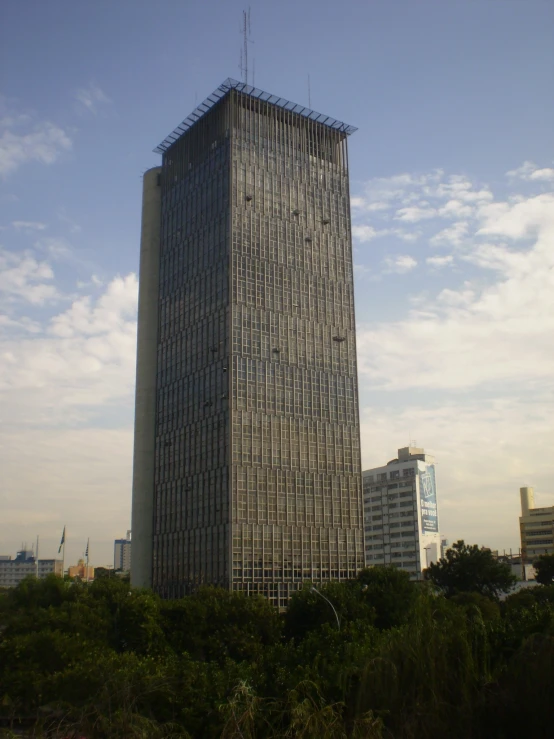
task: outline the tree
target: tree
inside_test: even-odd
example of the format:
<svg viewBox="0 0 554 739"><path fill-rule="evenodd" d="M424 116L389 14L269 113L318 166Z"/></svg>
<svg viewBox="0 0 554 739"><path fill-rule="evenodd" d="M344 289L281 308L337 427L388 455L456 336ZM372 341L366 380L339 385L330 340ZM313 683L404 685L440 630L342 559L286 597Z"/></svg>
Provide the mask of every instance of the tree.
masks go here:
<svg viewBox="0 0 554 739"><path fill-rule="evenodd" d="M359 573L357 580L361 584L364 601L375 609L376 613L375 625L379 628L384 629L398 626L405 623L414 606L418 593L417 584L411 581L409 573L396 567L386 566L377 566L364 569Z"/></svg>
<svg viewBox="0 0 554 739"><path fill-rule="evenodd" d="M279 642L281 635L281 620L278 612L267 599L260 596L247 596L242 593L229 591L211 586L203 586L195 593L179 600L165 601L160 605L160 615L166 637L172 649L177 653L187 652L197 659L224 663L226 659L254 661L259 659L265 648Z"/></svg>
<svg viewBox="0 0 554 739"><path fill-rule="evenodd" d="M533 564L536 574L536 581L543 585L550 585L554 583L554 554L550 555L545 554L540 556Z"/></svg>
<svg viewBox="0 0 554 739"><path fill-rule="evenodd" d="M476 592L492 598L497 599L500 594L509 592L517 580L511 573L509 564L497 561L489 549L485 548L480 548L476 545L467 545L463 540L459 540L446 553L446 557L430 565L425 572L425 577L429 580L448 597L465 592Z"/></svg>
<svg viewBox="0 0 554 739"><path fill-rule="evenodd" d="M289 639L294 638L298 643L312 631L318 629L325 624L329 624L332 628L337 629L337 613L342 628L349 622L361 619L373 625L375 618L375 611L372 604L364 597L362 585L356 580L340 582L331 582L314 586L310 583L306 583L303 588L294 593L288 605L287 611L284 615L285 637Z"/></svg>

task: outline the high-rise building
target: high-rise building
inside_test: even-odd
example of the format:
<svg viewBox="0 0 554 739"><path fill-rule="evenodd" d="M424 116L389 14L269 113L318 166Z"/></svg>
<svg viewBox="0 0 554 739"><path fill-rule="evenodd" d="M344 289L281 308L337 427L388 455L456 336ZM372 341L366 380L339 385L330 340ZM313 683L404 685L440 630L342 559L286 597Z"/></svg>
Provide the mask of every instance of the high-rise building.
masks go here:
<svg viewBox="0 0 554 739"><path fill-rule="evenodd" d="M541 554L554 554L554 506L536 508L534 504L534 489L530 487L521 487L520 491L522 515L519 519L520 525L521 550L523 565L531 565Z"/></svg>
<svg viewBox="0 0 554 739"><path fill-rule="evenodd" d="M114 541L114 570L119 570L123 572L129 572L131 568L131 556L132 550L131 531L129 530L125 539L118 539Z"/></svg>
<svg viewBox="0 0 554 739"><path fill-rule="evenodd" d="M132 582L153 588L165 597L180 597L205 582L249 593L263 593L281 607L304 580L318 582L353 577L363 565L363 526L347 138L355 128L236 81L227 80L157 147L163 164L144 175L138 331L134 473Z"/></svg>
<svg viewBox="0 0 554 739"><path fill-rule="evenodd" d="M363 480L366 562L367 566L382 565L393 565L407 571L415 579L420 579L424 569L441 557L441 538L439 532L434 459L421 448L407 447L398 450L398 457L384 466L364 471Z"/></svg>

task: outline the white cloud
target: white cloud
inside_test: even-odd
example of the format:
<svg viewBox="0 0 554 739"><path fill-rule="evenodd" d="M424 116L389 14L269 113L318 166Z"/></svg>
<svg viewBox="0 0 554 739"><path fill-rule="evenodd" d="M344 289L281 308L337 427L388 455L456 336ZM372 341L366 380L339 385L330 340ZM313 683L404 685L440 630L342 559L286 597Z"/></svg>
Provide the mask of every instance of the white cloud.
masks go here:
<svg viewBox="0 0 554 739"><path fill-rule="evenodd" d="M455 246L461 244L468 235L469 225L467 222L459 221L435 234L430 240L430 243L435 244L450 244Z"/></svg>
<svg viewBox="0 0 554 739"><path fill-rule="evenodd" d="M404 274L414 269L417 265L417 261L412 257L408 255L398 255L391 257L386 257L384 261L385 267L385 272L390 273Z"/></svg>
<svg viewBox="0 0 554 739"><path fill-rule="evenodd" d="M452 264L454 259L453 255L447 255L445 256L434 256L426 258L426 263L435 268L441 268Z"/></svg>
<svg viewBox="0 0 554 739"><path fill-rule="evenodd" d="M502 207L483 211L484 223L477 233L481 235L496 235L503 236L513 239L517 239L534 236L552 223L554 199L554 193L544 193L512 204L502 203Z"/></svg>
<svg viewBox="0 0 554 739"><path fill-rule="evenodd" d="M450 200L438 210L438 214L443 217L456 219L468 217L472 215L473 211L472 207L457 199Z"/></svg>
<svg viewBox="0 0 554 739"><path fill-rule="evenodd" d="M376 229L368 224L357 224L352 227L352 234L355 239L362 243L366 243L376 238L388 236L395 236L406 242L414 242L422 235L418 232L408 231L398 228L390 228Z"/></svg>
<svg viewBox="0 0 554 739"><path fill-rule="evenodd" d="M413 206L411 207L407 207L397 210L395 217L396 220L412 223L418 222L422 220L433 218L437 215L437 211L434 208Z"/></svg>
<svg viewBox="0 0 554 739"><path fill-rule="evenodd" d="M38 222L26 221L13 221L11 225L17 230L41 231L46 229L47 225L43 223Z"/></svg>
<svg viewBox="0 0 554 739"><path fill-rule="evenodd" d="M518 168L507 172L506 175L510 178L519 178L528 181L543 181L545 182L554 181L554 168L538 168L537 165L530 161L526 161Z"/></svg>
<svg viewBox="0 0 554 739"><path fill-rule="evenodd" d="M15 300L28 302L37 306L60 297L57 288L52 283L54 274L49 264L44 261L38 261L32 253L28 252L17 253L0 248L0 303L11 303Z"/></svg>
<svg viewBox="0 0 554 739"><path fill-rule="evenodd" d="M534 234L535 242L530 248L525 242L518 248L497 244L476 243L464 257L490 272L492 280L463 286L458 290L444 290L422 307L433 317L426 320L413 316L404 321L361 327L358 338L361 375L374 386L394 390L416 387L433 389L476 388L492 383L499 388L502 383L518 383L524 386L531 382L550 381L554 374L554 264L554 194L540 196L507 206L497 218L488 220L486 232L504 237L523 238ZM405 366L410 366L410 373L406 375Z"/></svg>
<svg viewBox="0 0 554 739"><path fill-rule="evenodd" d="M368 225L354 225L352 228L352 234L354 238L363 243L367 243L373 239L378 235L377 231L372 227Z"/></svg>
<svg viewBox="0 0 554 739"><path fill-rule="evenodd" d="M68 309L52 317L38 336L26 339L6 337L0 341L0 353L5 359L0 365L0 396L4 410L8 411L13 423L50 423L87 418L90 410L123 398L127 400L131 397L134 380L137 284L136 276L132 274L126 277L113 279L97 300L87 296L76 299Z"/></svg>
<svg viewBox="0 0 554 739"><path fill-rule="evenodd" d="M82 110L86 110L96 115L98 112L100 106L111 103L111 100L96 84L92 83L86 88L79 88L75 94L75 97Z"/></svg>
<svg viewBox="0 0 554 739"><path fill-rule="evenodd" d="M39 162L45 164L51 164L57 160L63 152L70 150L72 146L72 141L65 131L55 124L48 122L37 122L33 126L29 116L6 116L0 120L0 176L4 177L16 171L21 166L29 162Z"/></svg>
<svg viewBox="0 0 554 739"><path fill-rule="evenodd" d="M387 210L398 220L408 223L417 223L438 218L454 219L471 218L477 215L479 208L493 199L493 194L487 186L476 186L470 179L463 175L446 175L442 170L438 169L427 173L415 175L405 173L387 178L376 178L365 183L363 187L363 194L357 194L354 199L354 213L355 217L366 211L374 211L377 217L385 219L391 218Z"/></svg>

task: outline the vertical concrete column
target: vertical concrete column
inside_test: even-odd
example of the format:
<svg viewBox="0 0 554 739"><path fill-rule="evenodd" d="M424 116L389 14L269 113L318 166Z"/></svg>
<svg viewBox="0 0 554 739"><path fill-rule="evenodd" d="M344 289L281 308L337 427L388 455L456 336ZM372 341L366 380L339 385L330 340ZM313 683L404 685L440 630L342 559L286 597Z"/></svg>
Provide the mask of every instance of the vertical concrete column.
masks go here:
<svg viewBox="0 0 554 739"><path fill-rule="evenodd" d="M142 220L140 256L137 344L136 386L132 501L131 582L133 586L150 588L152 584L152 574L155 436L158 317L161 205L160 166L146 171L143 180Z"/></svg>
<svg viewBox="0 0 554 739"><path fill-rule="evenodd" d="M521 487L520 490L521 502L522 516L526 516L529 515L529 511L534 508L534 491L532 487Z"/></svg>

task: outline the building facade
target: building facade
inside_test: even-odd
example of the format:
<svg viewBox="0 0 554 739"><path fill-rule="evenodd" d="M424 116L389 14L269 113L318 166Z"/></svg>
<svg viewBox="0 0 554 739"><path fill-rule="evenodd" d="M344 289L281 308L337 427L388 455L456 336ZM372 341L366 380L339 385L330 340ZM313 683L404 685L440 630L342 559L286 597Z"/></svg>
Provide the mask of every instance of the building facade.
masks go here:
<svg viewBox="0 0 554 739"><path fill-rule="evenodd" d="M94 567L86 564L83 559L79 559L77 565L70 566L67 570L67 573L70 578L78 578L85 581L90 581L94 579Z"/></svg>
<svg viewBox="0 0 554 739"><path fill-rule="evenodd" d="M16 553L15 559L5 555L0 558L0 587L15 587L28 576L42 578L50 574L55 574L61 578L63 575L63 560L41 559L37 561L32 550L22 550Z"/></svg>
<svg viewBox="0 0 554 739"><path fill-rule="evenodd" d="M131 569L131 556L132 550L131 531L127 531L127 537L124 539L118 539L114 541L114 571L120 570L123 572L129 572Z"/></svg>
<svg viewBox="0 0 554 739"><path fill-rule="evenodd" d="M363 525L347 140L351 127L229 79L161 144L162 166L145 174L141 250L133 502L133 583L149 585L165 597L180 597L205 582L249 593L263 593L281 607L305 579L317 582L352 577L363 565Z"/></svg>
<svg viewBox="0 0 554 739"><path fill-rule="evenodd" d="M398 458L391 461L385 466L363 471L364 518L365 522L365 560L367 566L384 565L398 567L409 572L413 579L421 579L423 570L442 556L438 519L435 466L433 458L420 448L408 447L398 450Z"/></svg>
<svg viewBox="0 0 554 739"><path fill-rule="evenodd" d="M534 503L534 491L532 487L521 487L520 491L522 515L519 519L520 527L521 549L522 559L524 567L532 565L539 556L545 554L554 554L554 506L535 508ZM529 576L532 570L528 569Z"/></svg>

